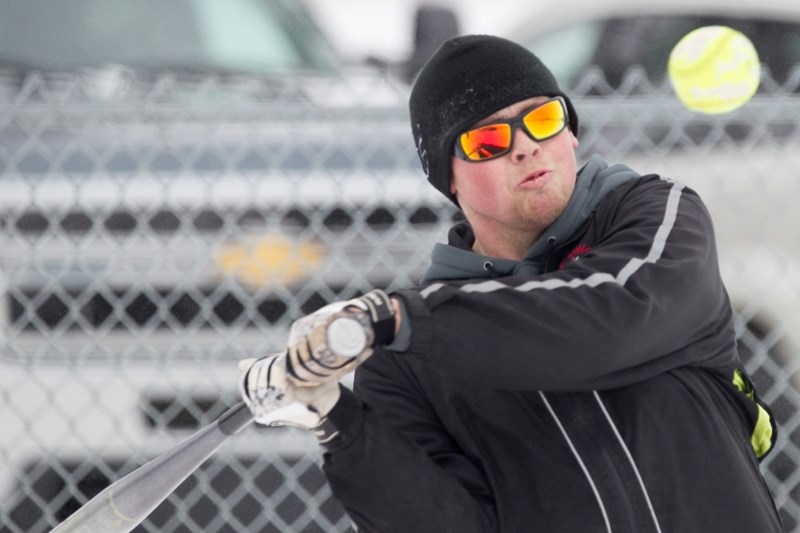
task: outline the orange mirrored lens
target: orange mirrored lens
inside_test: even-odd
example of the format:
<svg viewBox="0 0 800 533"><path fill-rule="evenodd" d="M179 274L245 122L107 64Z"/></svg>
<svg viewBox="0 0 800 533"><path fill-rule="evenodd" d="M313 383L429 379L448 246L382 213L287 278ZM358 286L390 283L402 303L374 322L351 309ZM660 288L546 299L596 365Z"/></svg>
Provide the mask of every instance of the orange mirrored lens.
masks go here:
<svg viewBox="0 0 800 533"><path fill-rule="evenodd" d="M509 149L511 138L511 128L509 124L496 124L474 129L462 134L459 138L460 145L464 153L469 160L478 161L500 155Z"/></svg>
<svg viewBox="0 0 800 533"><path fill-rule="evenodd" d="M537 140L544 140L557 134L564 128L566 119L564 109L560 101L556 100L552 100L534 109L523 118L525 126L532 136Z"/></svg>

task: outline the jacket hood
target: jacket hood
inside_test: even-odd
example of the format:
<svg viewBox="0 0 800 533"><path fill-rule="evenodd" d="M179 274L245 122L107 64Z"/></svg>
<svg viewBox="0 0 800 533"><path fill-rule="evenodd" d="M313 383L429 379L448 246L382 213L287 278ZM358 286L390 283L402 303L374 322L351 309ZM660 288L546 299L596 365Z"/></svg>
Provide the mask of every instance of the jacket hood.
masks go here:
<svg viewBox="0 0 800 533"><path fill-rule="evenodd" d="M484 278L513 275L535 275L541 273L543 257L546 251L569 239L587 220L599 202L613 189L624 182L641 177L638 173L623 164L609 165L601 156L593 155L583 167L579 170L574 191L565 209L552 225L548 227L530 249L523 260L519 261L483 256L472 251L474 236L468 223L464 221L452 227L448 235L448 244L438 243L434 246L430 266L421 281Z"/></svg>

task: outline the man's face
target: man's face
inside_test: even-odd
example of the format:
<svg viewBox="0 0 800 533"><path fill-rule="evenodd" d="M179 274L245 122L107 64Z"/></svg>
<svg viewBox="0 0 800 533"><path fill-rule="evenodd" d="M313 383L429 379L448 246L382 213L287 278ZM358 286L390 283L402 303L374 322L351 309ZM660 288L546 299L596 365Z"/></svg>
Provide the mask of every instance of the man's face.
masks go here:
<svg viewBox="0 0 800 533"><path fill-rule="evenodd" d="M574 189L577 169L575 151L579 143L569 127L545 141L535 141L519 127L513 132L512 147L507 154L486 161L472 162L452 157L451 192L456 196L461 207L479 239L484 235L484 239L514 234L516 238L526 235L534 239L562 213ZM549 99L548 97L535 97L511 105L478 122L475 127L512 117Z"/></svg>

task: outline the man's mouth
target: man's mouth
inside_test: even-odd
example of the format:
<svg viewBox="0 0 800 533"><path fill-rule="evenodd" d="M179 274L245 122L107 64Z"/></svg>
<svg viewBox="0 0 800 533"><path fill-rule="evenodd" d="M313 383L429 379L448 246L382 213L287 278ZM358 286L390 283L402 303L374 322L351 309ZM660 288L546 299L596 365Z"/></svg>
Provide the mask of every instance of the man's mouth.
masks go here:
<svg viewBox="0 0 800 533"><path fill-rule="evenodd" d="M524 185L528 184L535 183L542 180L542 178L549 174L549 170L544 169L538 170L533 172L525 177L520 183L520 185Z"/></svg>

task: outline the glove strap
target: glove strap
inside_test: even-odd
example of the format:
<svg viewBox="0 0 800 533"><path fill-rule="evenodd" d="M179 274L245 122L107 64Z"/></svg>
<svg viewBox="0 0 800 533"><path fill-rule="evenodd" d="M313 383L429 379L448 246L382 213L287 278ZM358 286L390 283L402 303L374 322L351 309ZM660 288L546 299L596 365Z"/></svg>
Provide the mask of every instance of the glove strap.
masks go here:
<svg viewBox="0 0 800 533"><path fill-rule="evenodd" d="M390 344L393 341L395 333L395 312L389 297L383 290L376 289L358 298L365 306L371 320L375 336L375 345L377 346Z"/></svg>

